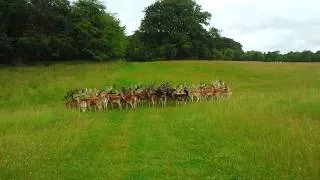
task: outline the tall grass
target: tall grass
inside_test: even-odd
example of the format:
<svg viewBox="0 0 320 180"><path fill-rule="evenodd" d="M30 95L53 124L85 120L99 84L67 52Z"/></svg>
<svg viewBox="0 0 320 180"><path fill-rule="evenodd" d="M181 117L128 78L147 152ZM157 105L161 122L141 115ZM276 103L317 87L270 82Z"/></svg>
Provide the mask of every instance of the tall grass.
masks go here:
<svg viewBox="0 0 320 180"><path fill-rule="evenodd" d="M319 179L320 172L320 64L281 64L246 62L199 62L185 62L115 63L60 64L44 67L0 68L0 179ZM174 83L186 82L195 83L223 79L233 88L233 97L219 101L205 102L178 107L173 106L153 109L148 107L125 111L94 112L80 113L64 108L62 99L68 89L79 87L96 87L101 88L109 84L122 84L159 82L169 80Z"/></svg>

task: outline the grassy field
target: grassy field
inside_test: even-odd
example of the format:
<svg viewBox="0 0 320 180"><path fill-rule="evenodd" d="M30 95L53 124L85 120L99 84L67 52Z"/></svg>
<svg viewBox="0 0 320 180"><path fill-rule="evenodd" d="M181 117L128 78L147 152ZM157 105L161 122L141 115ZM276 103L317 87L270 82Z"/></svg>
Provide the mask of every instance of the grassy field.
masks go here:
<svg viewBox="0 0 320 180"><path fill-rule="evenodd" d="M178 62L127 63L124 62L106 63L57 64L46 67L0 67L0 179L164 179L320 179L320 64L282 64L247 62L230 62L184 61ZM219 102L214 101L188 105L181 107L170 106L166 108L141 108L137 110L81 113L65 109L62 100L67 90L78 87L94 87L101 88L110 83L121 84L158 82L169 80L175 83L185 82L195 83L223 78L233 89L233 97Z"/></svg>

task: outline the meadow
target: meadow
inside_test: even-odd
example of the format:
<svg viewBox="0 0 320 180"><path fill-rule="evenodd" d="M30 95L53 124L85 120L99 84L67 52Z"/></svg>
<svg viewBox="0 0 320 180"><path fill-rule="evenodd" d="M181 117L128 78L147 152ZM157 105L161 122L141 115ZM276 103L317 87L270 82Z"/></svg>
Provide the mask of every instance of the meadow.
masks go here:
<svg viewBox="0 0 320 180"><path fill-rule="evenodd" d="M320 63L290 63L282 64L255 62L199 61L164 61L162 62L136 63L123 62L103 63L64 63L45 66L21 67L0 67L0 179L158 179L320 179ZM160 108L145 107L134 110L116 110L105 112L89 112L81 113L64 107L63 97L70 88L94 87L102 88L109 84L127 85L133 83L144 83L168 81L175 83L198 83L202 81L212 81L218 79L225 80L232 89L234 95L221 101L212 101Z"/></svg>

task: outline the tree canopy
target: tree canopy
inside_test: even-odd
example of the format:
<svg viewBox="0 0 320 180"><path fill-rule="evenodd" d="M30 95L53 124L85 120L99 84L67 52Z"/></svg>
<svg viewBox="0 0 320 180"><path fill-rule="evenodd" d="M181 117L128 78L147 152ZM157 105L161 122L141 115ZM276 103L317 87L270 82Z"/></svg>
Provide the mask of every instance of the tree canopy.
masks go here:
<svg viewBox="0 0 320 180"><path fill-rule="evenodd" d="M240 43L238 43L231 39L220 36L218 29L212 27L209 31L204 27L209 25L211 14L201 9L202 7L192 0L162 0L156 2L145 9L145 16L141 23L139 30L129 38L129 44L127 53L127 57L134 60L171 59L209 59L217 55L217 51L223 52L223 50L228 49L231 51L237 50L242 51L242 47Z"/></svg>
<svg viewBox="0 0 320 180"><path fill-rule="evenodd" d="M79 0L72 4L67 0L0 0L0 19L2 23L0 30L0 63L17 63L26 62L34 60L48 60L52 59L56 60L71 59L90 59L105 60L123 57L125 50L125 39L124 28L120 26L120 22L110 14L105 11L105 7L96 0Z"/></svg>

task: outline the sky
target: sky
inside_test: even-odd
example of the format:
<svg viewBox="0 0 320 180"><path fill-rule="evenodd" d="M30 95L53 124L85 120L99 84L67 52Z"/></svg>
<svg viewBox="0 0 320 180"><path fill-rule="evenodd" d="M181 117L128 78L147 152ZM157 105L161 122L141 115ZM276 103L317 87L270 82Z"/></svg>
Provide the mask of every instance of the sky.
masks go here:
<svg viewBox="0 0 320 180"><path fill-rule="evenodd" d="M252 50L257 50L266 52L279 50L284 53L291 51L297 51L310 50L314 52L320 50L320 0L196 0L197 3L202 6L202 9L211 13L212 17L209 25L221 30L221 36L229 37L242 44L245 51ZM120 20L122 26L126 26L126 33L130 35L139 28L140 23L144 16L143 9L157 0L101 0L106 7L108 12L115 14Z"/></svg>

